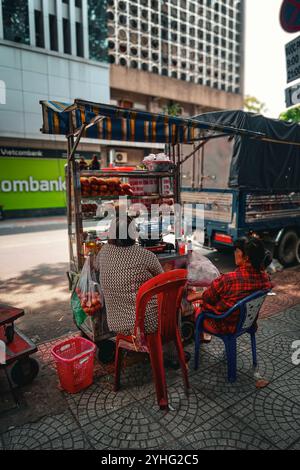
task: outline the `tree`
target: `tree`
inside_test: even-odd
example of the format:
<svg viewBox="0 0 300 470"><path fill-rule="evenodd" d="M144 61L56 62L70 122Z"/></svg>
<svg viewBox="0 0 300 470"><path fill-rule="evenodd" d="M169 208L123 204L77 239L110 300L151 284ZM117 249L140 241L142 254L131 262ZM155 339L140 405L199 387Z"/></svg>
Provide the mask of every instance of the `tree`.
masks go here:
<svg viewBox="0 0 300 470"><path fill-rule="evenodd" d="M178 103L170 102L169 104L163 107L163 113L169 115L167 116L171 116L175 117L181 115L182 111L182 109L180 105Z"/></svg>
<svg viewBox="0 0 300 470"><path fill-rule="evenodd" d="M260 101L255 97L248 95L246 95L244 101L244 109L247 111L256 113L261 114L263 114L267 112L266 104Z"/></svg>
<svg viewBox="0 0 300 470"><path fill-rule="evenodd" d="M280 114L279 119L284 121L298 123L300 122L300 108L299 106L297 107L291 108Z"/></svg>

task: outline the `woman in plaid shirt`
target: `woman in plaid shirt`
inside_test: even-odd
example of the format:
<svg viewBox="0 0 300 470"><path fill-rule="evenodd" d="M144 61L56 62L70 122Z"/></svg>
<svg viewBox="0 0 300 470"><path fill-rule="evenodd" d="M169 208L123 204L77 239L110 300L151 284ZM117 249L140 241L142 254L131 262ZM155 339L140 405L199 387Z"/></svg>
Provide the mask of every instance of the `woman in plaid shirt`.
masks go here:
<svg viewBox="0 0 300 470"><path fill-rule="evenodd" d="M202 294L192 294L187 299L191 301L197 301L201 306L195 311L196 319L202 311L210 311L216 314L221 314L227 311L239 301L253 293L259 290L271 289L272 285L269 277L265 270L265 249L262 241L253 237L239 239L235 244L235 262L238 268L233 272L224 274L212 282L211 286ZM228 319L221 320L205 319L204 326L207 331L214 333L226 334L235 332L237 326L239 315L238 309Z"/></svg>

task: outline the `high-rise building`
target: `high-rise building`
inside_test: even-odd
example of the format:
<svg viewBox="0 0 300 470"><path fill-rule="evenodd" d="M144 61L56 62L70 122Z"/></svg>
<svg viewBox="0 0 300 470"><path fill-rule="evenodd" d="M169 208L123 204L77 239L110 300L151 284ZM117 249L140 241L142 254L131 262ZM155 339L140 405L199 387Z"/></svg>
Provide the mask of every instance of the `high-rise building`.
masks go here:
<svg viewBox="0 0 300 470"><path fill-rule="evenodd" d="M78 98L109 103L110 97L109 82L109 66L107 62L107 43L106 12L102 1L94 0L0 0L0 205L6 214L24 215L34 213L57 212L65 210L64 171L66 148L66 140L59 137L43 136L40 131L42 119L40 100L55 100L68 103ZM100 149L99 142L83 141L79 151L89 159L96 152L99 156ZM43 184L44 191L37 190L39 181L49 181Z"/></svg>
<svg viewBox="0 0 300 470"><path fill-rule="evenodd" d="M244 45L244 0L107 0L109 61L112 65L111 70L111 95L113 100L139 103L143 107L156 110L170 102L178 102L188 114L215 109L241 108L243 99Z"/></svg>
<svg viewBox="0 0 300 470"><path fill-rule="evenodd" d="M60 188L60 192L54 191L50 194L35 192L36 180L64 178L63 167L66 148L65 139L40 135L41 111L39 101L50 99L70 103L76 97L158 112L171 106L185 114L192 115L211 110L241 108L243 101L244 39L244 0L0 0L0 204L6 212L23 214L35 207L38 213L43 209L65 207L64 194L60 184L51 186ZM104 161L115 158L112 149L119 151L125 164L139 162L144 153L134 149L129 151L118 143L111 143L111 147L100 143L84 140L79 150L87 155L101 151ZM12 179L25 184L9 184Z"/></svg>

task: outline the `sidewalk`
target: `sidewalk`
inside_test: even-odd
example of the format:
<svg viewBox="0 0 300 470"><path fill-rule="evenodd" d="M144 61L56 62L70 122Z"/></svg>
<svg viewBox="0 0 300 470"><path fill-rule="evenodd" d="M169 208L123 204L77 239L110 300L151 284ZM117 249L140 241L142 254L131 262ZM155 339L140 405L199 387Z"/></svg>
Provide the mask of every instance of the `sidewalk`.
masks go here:
<svg viewBox="0 0 300 470"><path fill-rule="evenodd" d="M19 391L23 404L21 408L0 413L0 449L139 449L181 450L222 449L300 449L300 367L292 364L292 342L300 339L300 304L260 320L257 341L259 366L255 376L251 363L250 338L240 337L238 349L238 380L234 385L226 382L226 366L222 344L215 338L211 344L202 347L199 371L194 371L192 357L189 374L191 389L188 399L184 394L180 371L167 371L167 380L171 411L164 413L158 409L149 363L147 359L126 367L122 379L122 388L117 394L113 392L113 367L97 366L94 384L86 390L76 395L70 395L58 389L56 375L50 355L53 342L40 345L39 356L41 371L35 383ZM271 382L264 390L255 388L258 375ZM1 404L9 408L9 399L6 395L7 402ZM193 354L193 344L186 348Z"/></svg>

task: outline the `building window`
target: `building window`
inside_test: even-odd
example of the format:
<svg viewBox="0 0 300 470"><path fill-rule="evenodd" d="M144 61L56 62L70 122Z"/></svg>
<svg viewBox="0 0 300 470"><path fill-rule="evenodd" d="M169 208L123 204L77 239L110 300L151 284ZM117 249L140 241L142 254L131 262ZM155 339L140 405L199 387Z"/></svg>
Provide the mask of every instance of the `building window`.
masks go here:
<svg viewBox="0 0 300 470"><path fill-rule="evenodd" d="M50 13L49 18L49 22L50 42L50 49L54 51L58 51L58 38L57 23L57 19L55 15L51 15Z"/></svg>
<svg viewBox="0 0 300 470"><path fill-rule="evenodd" d="M4 31L4 39L20 43L26 44L30 44L29 23L28 4L28 0L2 0L3 29Z"/></svg>
<svg viewBox="0 0 300 470"><path fill-rule="evenodd" d="M242 37L241 33L244 19L241 2L236 0L128 0L107 0L108 41L115 46L110 48L110 61L114 58L116 64L125 64L130 67L144 69L167 76L213 87L228 90L230 85L234 91L240 84L240 77L237 71L238 83L231 79L232 73L231 68L240 67ZM90 0L90 10L94 9L94 21L99 18L99 10L95 7L103 1ZM202 69L196 74L200 64ZM101 50L97 44L97 52ZM97 32L96 37L102 35ZM96 44L95 39L90 40Z"/></svg>
<svg viewBox="0 0 300 470"><path fill-rule="evenodd" d="M107 5L107 0L100 1L98 0L88 0L88 14L89 22L88 20L89 30L89 51L90 59L98 61L107 61L108 57L107 36L108 36L107 27L106 11Z"/></svg>
<svg viewBox="0 0 300 470"><path fill-rule="evenodd" d="M70 22L68 19L64 18L63 19L63 31L64 49L64 53L69 54L71 54L71 39Z"/></svg>
<svg viewBox="0 0 300 470"><path fill-rule="evenodd" d="M83 28L81 23L76 22L76 37L77 55L78 57L82 57L84 56L83 43Z"/></svg>
<svg viewBox="0 0 300 470"><path fill-rule="evenodd" d="M35 43L37 47L45 48L43 47L45 47L44 36L44 34L43 13L39 10L35 10L34 12L35 24Z"/></svg>

